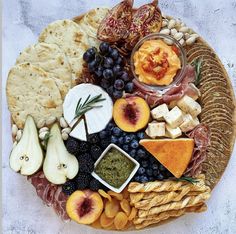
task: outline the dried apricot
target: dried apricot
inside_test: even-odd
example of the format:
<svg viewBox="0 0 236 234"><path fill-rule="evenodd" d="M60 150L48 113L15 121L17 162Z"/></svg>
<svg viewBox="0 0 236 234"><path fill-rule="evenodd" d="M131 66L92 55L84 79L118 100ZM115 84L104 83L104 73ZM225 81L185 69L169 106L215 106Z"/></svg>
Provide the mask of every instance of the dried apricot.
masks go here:
<svg viewBox="0 0 236 234"><path fill-rule="evenodd" d="M124 199L120 202L121 209L127 214L125 215L129 216L130 215L131 209L130 205L128 200Z"/></svg>
<svg viewBox="0 0 236 234"><path fill-rule="evenodd" d="M113 197L116 198L116 199L121 201L123 199L123 195L120 193L116 193L110 190L109 192L108 190L108 194Z"/></svg>
<svg viewBox="0 0 236 234"><path fill-rule="evenodd" d="M111 196L103 190L101 189L99 189L98 192L103 198L107 198L110 202L111 200Z"/></svg>
<svg viewBox="0 0 236 234"><path fill-rule="evenodd" d="M119 211L120 207L119 202L115 199L110 200L112 201L107 201L105 205L105 213L108 218L112 218L116 216L116 215Z"/></svg>
<svg viewBox="0 0 236 234"><path fill-rule="evenodd" d="M104 211L100 217L100 225L104 228L106 228L112 225L113 224L113 220L115 219L111 218L108 218L105 213Z"/></svg>
<svg viewBox="0 0 236 234"><path fill-rule="evenodd" d="M129 199L129 197L128 186L122 191L123 197L123 198L128 199Z"/></svg>
<svg viewBox="0 0 236 234"><path fill-rule="evenodd" d="M124 228L126 225L128 221L128 218L124 212L118 212L117 215L116 215L114 220L114 224L116 228L117 229L119 230Z"/></svg>
<svg viewBox="0 0 236 234"><path fill-rule="evenodd" d="M133 206L130 214L128 218L129 221L133 220L135 217L137 213L137 209L134 207Z"/></svg>
<svg viewBox="0 0 236 234"><path fill-rule="evenodd" d="M102 228L100 222L99 217L96 221L91 224L91 226L97 229L101 229Z"/></svg>

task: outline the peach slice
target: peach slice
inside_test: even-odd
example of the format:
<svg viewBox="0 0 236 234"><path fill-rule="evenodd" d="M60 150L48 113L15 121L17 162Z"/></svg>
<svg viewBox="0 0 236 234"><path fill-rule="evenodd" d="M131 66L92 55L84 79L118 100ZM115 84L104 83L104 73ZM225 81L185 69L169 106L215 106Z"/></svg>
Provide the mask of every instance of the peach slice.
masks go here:
<svg viewBox="0 0 236 234"><path fill-rule="evenodd" d="M94 228L98 229L102 229L102 227L100 223L100 219L98 219L92 223L91 226ZM101 216L100 215L100 217L101 217Z"/></svg>
<svg viewBox="0 0 236 234"><path fill-rule="evenodd" d="M129 204L128 200L124 199L120 202L120 206L123 211L124 211L127 216L129 216L131 211L130 202Z"/></svg>
<svg viewBox="0 0 236 234"><path fill-rule="evenodd" d="M116 215L119 211L120 207L119 202L115 199L110 200L112 201L107 201L105 205L105 213L108 218L112 218L116 216Z"/></svg>
<svg viewBox="0 0 236 234"><path fill-rule="evenodd" d="M66 211L70 218L78 223L83 224L90 224L97 220L101 214L103 209L103 202L101 197L99 193L90 191L91 190L86 190L82 191L78 190L79 191L76 191L71 195L67 201L66 206Z"/></svg>
<svg viewBox="0 0 236 234"><path fill-rule="evenodd" d="M116 215L114 220L114 224L116 228L117 229L119 230L124 228L126 225L128 221L128 218L124 212L118 212L117 215Z"/></svg>
<svg viewBox="0 0 236 234"><path fill-rule="evenodd" d="M135 97L124 98L118 99L115 103L113 109L113 117L116 124L123 130L127 132L135 132L145 127L147 124L149 120L150 116L150 109L148 105L145 100L139 97L133 96Z"/></svg>
<svg viewBox="0 0 236 234"><path fill-rule="evenodd" d="M113 218L110 218L106 216L105 212L104 211L100 217L100 225L104 228L106 228L112 225L114 220Z"/></svg>

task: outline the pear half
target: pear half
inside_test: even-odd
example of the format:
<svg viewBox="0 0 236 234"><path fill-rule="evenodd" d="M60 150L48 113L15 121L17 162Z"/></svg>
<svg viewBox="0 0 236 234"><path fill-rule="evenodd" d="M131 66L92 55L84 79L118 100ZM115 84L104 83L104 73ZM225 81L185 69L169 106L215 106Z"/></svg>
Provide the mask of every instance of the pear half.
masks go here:
<svg viewBox="0 0 236 234"><path fill-rule="evenodd" d="M14 171L19 172L23 175L31 175L38 171L42 164L43 160L43 152L40 145L38 137L38 133L32 116L28 115L25 124L23 131L23 135L18 143L13 149L10 155L10 166Z"/></svg>
<svg viewBox="0 0 236 234"><path fill-rule="evenodd" d="M43 166L43 170L46 177L51 183L58 184L64 184L67 180L68 179L73 179L77 174L79 169L79 165L77 160L75 156L69 153L65 147L64 143L62 139L60 129L57 123L55 123L50 130L50 135L49 140L47 146L46 155Z"/></svg>

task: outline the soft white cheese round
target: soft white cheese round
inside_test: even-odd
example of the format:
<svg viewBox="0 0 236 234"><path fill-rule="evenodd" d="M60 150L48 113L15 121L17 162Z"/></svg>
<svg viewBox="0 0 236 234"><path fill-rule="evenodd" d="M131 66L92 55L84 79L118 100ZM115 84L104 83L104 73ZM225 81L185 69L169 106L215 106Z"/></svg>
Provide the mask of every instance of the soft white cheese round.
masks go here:
<svg viewBox="0 0 236 234"><path fill-rule="evenodd" d="M75 119L75 111L79 100L81 97L81 105L87 98L89 94L91 98L102 93L102 98L105 98L105 100L94 104L97 106L101 106L103 107L94 108L85 113L85 119L87 127L88 134L92 134L103 130L111 119L112 117L112 112L113 104L112 100L108 94L100 87L92 84L81 84L72 88L68 93L65 98L63 105L63 111L64 117L70 127L74 127L73 136L79 139L84 140L86 139L84 133L87 129L81 130L82 125L85 129L85 125L82 124L78 126L74 126L76 121ZM74 130L78 127L80 130Z"/></svg>

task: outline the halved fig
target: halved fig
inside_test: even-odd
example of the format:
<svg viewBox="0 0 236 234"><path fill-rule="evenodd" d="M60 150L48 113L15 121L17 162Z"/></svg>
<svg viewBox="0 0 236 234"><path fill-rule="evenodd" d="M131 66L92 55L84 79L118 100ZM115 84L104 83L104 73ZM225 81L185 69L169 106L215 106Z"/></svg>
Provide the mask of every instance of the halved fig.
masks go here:
<svg viewBox="0 0 236 234"><path fill-rule="evenodd" d="M98 29L97 36L98 39L104 41L110 42L114 42L118 41L128 35L129 29L131 23L132 17L132 12L133 0L125 0L120 3L111 9L106 16L102 21Z"/></svg>

